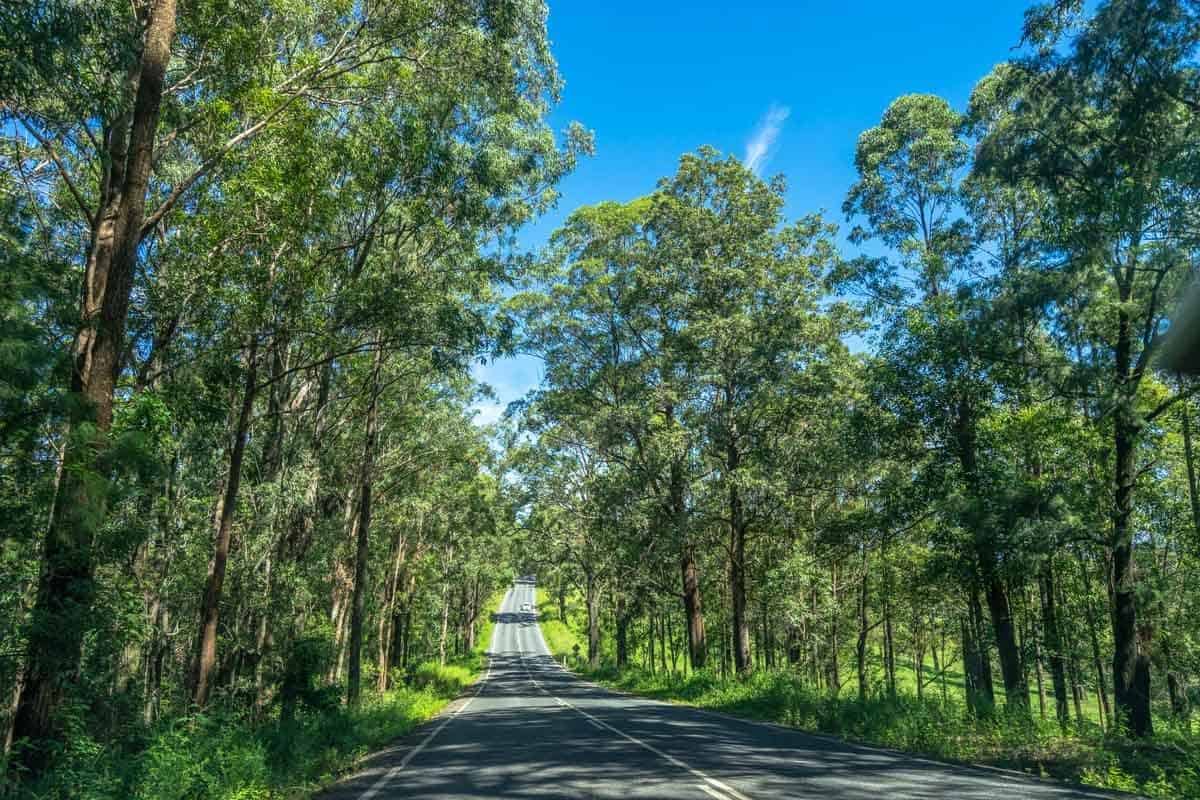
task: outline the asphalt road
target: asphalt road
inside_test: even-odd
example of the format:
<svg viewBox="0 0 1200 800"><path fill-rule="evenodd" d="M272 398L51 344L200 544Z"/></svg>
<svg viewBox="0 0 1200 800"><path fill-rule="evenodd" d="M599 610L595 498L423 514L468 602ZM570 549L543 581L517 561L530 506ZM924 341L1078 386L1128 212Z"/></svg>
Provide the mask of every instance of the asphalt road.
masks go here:
<svg viewBox="0 0 1200 800"><path fill-rule="evenodd" d="M948 798L958 800L990 798L1030 798L1034 800L1112 797L997 770L957 766L845 743L774 726L753 723L606 691L561 669L550 657L534 614L519 611L524 602L536 608L533 585L518 583L506 594L495 624L488 675L440 716L371 758L361 772L322 795L323 800L391 800L395 798L686 798L726 800L763 800L779 798L834 798L840 800L877 800L897 798Z"/></svg>

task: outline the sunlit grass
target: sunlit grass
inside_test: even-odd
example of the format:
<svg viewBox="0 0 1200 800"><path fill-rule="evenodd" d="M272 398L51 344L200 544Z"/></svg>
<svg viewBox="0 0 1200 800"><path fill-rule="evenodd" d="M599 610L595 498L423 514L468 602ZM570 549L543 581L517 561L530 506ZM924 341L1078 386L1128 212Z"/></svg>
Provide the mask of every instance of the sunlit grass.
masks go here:
<svg viewBox="0 0 1200 800"><path fill-rule="evenodd" d="M494 624L491 618L503 597L502 593L490 599L482 614L474 651L442 666L435 661L423 662L410 672L407 683L384 693L365 691L357 707L342 706L335 686L326 707L299 711L292 720L279 720L275 714L257 720L250 713L216 706L207 712L174 719L149 732L137 750L121 752L104 748L82 731L72 737L55 772L20 796L21 800L251 800L298 800L308 798L357 766L363 758L436 715L482 674ZM373 665L367 662L365 687L373 686Z"/></svg>
<svg viewBox="0 0 1200 800"><path fill-rule="evenodd" d="M804 677L786 668L757 670L749 679L738 679L711 668L697 673L686 672L681 648L674 664L668 654L668 669L647 670L638 660L622 671L615 670L611 630L602 639L603 667L592 672L569 657L575 644L585 645L586 615L580 597L567 595L565 623L560 620L557 599L543 596L537 607L550 651L591 679L622 691L890 748L955 761L992 764L1104 788L1131 791L1158 798L1200 798L1200 737L1193 730L1159 720L1159 734L1153 742L1134 744L1101 731L1094 690L1086 693L1083 725L1073 724L1064 735L1054 718L1053 697L1046 674L1047 718L1040 717L1036 689L1030 688L1031 717L1005 715L1003 691L997 682L997 711L993 717L980 720L968 714L963 701L963 676L960 669L946 669L944 695L942 679L928 680L936 673L931 662L926 665L923 698L916 698L916 671L911 662L897 658L895 699L887 698L883 668L875 652L868 671L869 698L863 703L858 698L852 650L844 653L840 693L807 685Z"/></svg>
<svg viewBox="0 0 1200 800"><path fill-rule="evenodd" d="M535 595L538 599L536 605L540 625L547 647L555 659L561 663L570 664L575 659L576 647L580 653L586 653L586 639L577 632L585 627L574 618L576 611L572 597L566 622L560 620L558 607L554 599L538 588Z"/></svg>

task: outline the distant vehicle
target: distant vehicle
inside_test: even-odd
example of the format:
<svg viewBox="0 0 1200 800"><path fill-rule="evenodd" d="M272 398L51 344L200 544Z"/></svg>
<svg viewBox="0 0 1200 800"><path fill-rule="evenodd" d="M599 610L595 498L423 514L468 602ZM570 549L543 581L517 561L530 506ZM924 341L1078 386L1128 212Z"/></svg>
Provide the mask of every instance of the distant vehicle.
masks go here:
<svg viewBox="0 0 1200 800"><path fill-rule="evenodd" d="M532 584L536 582L535 575L531 574L523 575L517 578L515 582L518 583L527 583Z"/></svg>
<svg viewBox="0 0 1200 800"><path fill-rule="evenodd" d="M531 604L527 603L523 603L520 607L520 611L524 612L528 612L532 610Z"/></svg>

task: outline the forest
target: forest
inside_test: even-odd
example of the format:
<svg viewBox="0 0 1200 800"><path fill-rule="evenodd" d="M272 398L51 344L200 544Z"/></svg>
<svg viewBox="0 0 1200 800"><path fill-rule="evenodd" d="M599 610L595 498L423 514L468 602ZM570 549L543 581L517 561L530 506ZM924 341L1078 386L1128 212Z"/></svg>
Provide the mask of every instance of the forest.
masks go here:
<svg viewBox="0 0 1200 800"><path fill-rule="evenodd" d="M545 0L19 0L0 9L0 797L266 800L310 796L370 752L433 715L483 672L493 612L514 576L536 573L547 642L564 664L607 685L941 757L991 763L1156 797L1200 797L1200 500L1194 438L1200 381L1168 357L1172 315L1200 275L1200 5L1192 0L1053 0L1011 21L1019 49L978 79L965 108L929 93L898 96L853 146L855 178L836 212L786 214L788 183L708 145L680 155L674 174L647 178L641 196L569 209L543 247L527 248L518 234L558 206L558 186L596 147L589 128L550 124L563 84L547 31ZM541 383L491 425L477 418L489 391L471 368L522 353L541 361Z"/></svg>

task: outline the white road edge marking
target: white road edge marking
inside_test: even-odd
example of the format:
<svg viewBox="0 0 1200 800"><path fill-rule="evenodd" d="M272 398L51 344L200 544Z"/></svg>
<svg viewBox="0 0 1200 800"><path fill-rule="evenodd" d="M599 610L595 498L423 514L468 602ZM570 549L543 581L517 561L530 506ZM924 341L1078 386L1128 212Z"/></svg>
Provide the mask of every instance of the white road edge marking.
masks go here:
<svg viewBox="0 0 1200 800"><path fill-rule="evenodd" d="M412 748L405 754L400 763L383 774L379 779L360 795L359 800L372 800L381 792L385 785L397 776L415 756L422 752L429 743L452 721L467 708L480 693L490 677L492 669L492 661L489 655L487 669L483 677L478 681L475 691L452 713L448 716L416 746ZM495 629L493 629L493 640L490 646L491 651L495 651Z"/></svg>

